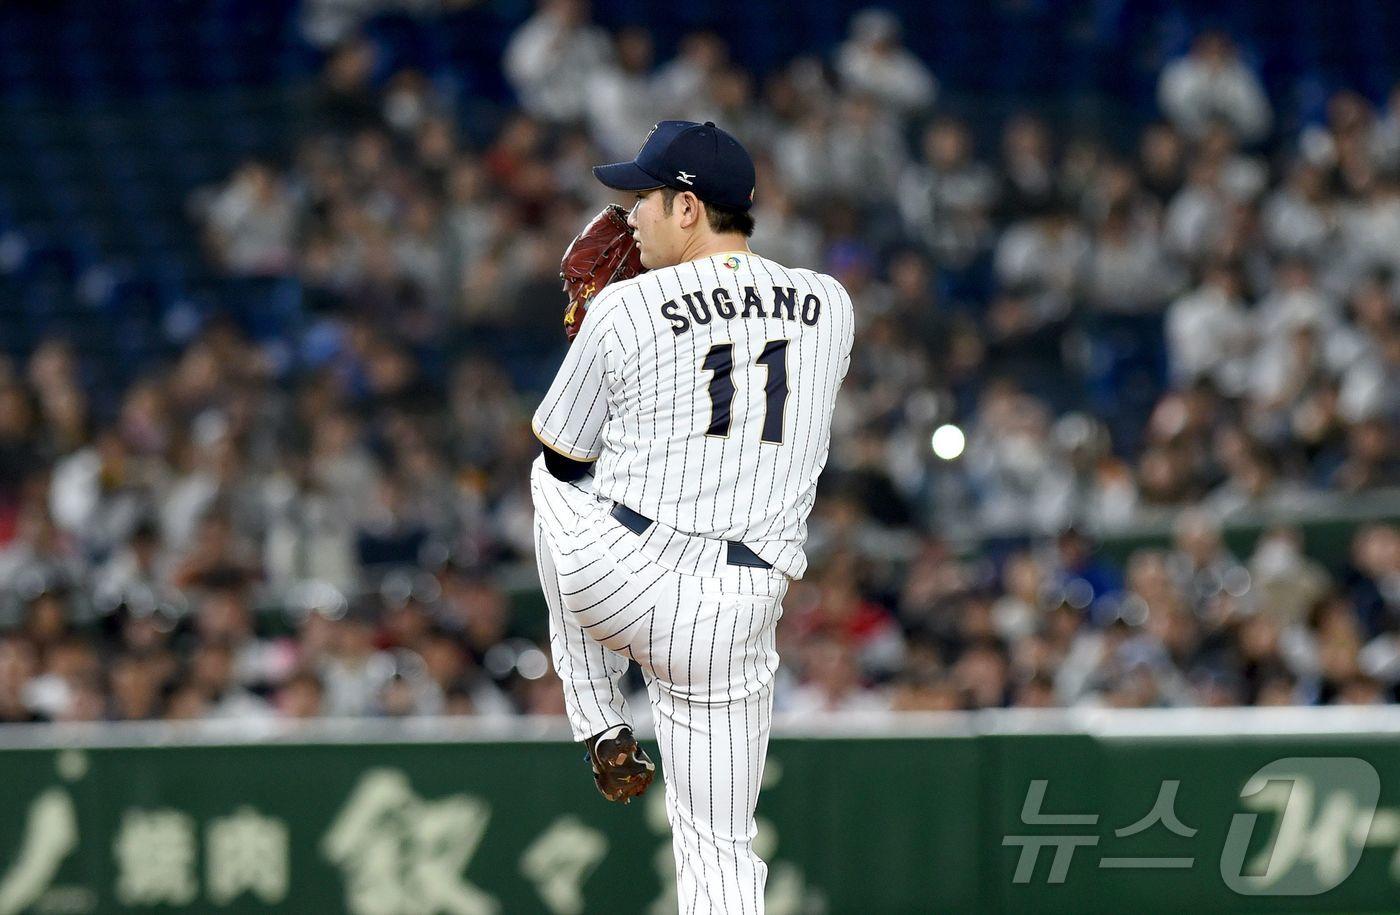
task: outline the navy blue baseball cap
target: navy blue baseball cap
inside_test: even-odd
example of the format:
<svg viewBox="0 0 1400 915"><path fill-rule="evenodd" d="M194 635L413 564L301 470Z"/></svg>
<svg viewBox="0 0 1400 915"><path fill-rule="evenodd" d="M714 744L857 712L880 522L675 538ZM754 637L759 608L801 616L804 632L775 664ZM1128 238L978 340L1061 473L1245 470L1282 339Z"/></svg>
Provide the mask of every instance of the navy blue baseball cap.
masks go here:
<svg viewBox="0 0 1400 915"><path fill-rule="evenodd" d="M752 206L755 184L755 167L749 154L735 138L711 122L700 123L680 120L666 120L656 124L646 138L634 161L595 166L592 171L604 185L617 190L631 191L653 189L665 186L682 191L689 190L705 202L745 212Z"/></svg>

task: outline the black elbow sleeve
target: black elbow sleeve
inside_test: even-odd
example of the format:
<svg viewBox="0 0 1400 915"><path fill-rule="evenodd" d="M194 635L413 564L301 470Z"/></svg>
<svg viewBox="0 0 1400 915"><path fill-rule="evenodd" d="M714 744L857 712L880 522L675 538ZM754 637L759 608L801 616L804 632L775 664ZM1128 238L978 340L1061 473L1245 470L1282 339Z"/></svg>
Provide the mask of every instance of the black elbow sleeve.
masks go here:
<svg viewBox="0 0 1400 915"><path fill-rule="evenodd" d="M558 479L565 482L572 482L580 479L588 475L592 468L592 463L575 460L550 449L546 446L541 446L547 468L551 474Z"/></svg>

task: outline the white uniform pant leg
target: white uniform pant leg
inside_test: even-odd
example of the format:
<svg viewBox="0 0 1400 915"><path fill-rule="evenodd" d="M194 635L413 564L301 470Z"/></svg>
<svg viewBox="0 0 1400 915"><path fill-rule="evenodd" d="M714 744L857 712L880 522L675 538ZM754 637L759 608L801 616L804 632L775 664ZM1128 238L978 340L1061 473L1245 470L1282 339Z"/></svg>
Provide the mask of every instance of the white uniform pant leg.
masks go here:
<svg viewBox="0 0 1400 915"><path fill-rule="evenodd" d="M581 742L616 725L630 723L619 681L629 667L627 658L595 641L566 607L563 592L571 588L561 584L561 572L567 573L570 583L599 567L596 545L588 540L578 543L576 501L579 496L593 497L551 476L539 458L532 472L532 491L536 507L534 526L536 562L548 609L552 663L562 683L567 714L573 736Z"/></svg>
<svg viewBox="0 0 1400 915"><path fill-rule="evenodd" d="M787 579L770 571L731 567L719 579L676 575L667 593L658 594L656 610L644 634L647 645L634 644L651 662L643 664L655 717L677 868L677 897L682 915L760 915L768 868L752 847L757 831L754 817L771 725L774 675L778 661L774 636Z"/></svg>
<svg viewBox="0 0 1400 915"><path fill-rule="evenodd" d="M574 738L581 741L619 724L630 724L623 695L618 684L628 666L627 659L590 638L563 606L555 556L537 516L535 523L536 561L549 613L549 625L552 662L563 686L566 712Z"/></svg>

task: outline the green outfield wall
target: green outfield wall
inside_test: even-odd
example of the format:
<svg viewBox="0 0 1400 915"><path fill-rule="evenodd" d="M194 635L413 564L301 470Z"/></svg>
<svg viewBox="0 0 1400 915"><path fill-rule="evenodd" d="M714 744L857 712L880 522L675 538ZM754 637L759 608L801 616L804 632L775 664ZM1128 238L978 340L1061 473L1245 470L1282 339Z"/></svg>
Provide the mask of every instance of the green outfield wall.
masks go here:
<svg viewBox="0 0 1400 915"><path fill-rule="evenodd" d="M1400 912L1400 721L1391 709L1315 714L1128 713L1040 716L1015 713L793 723L773 743L759 811L761 852L769 862L768 913ZM138 728L0 731L0 866L0 913L267 912L393 915L674 911L673 869L661 787L626 808L597 797L577 746L542 730L527 736L450 721L413 727L348 724L305 731Z"/></svg>

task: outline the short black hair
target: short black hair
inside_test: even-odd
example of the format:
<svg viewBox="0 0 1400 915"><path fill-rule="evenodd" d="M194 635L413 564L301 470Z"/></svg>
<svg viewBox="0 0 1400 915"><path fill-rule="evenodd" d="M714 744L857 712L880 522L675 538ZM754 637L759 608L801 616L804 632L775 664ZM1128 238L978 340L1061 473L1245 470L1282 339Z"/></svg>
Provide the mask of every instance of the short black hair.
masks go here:
<svg viewBox="0 0 1400 915"><path fill-rule="evenodd" d="M728 207L721 206L701 200L704 204L708 223L714 233L738 233L747 238L752 236L755 226L754 218L747 212ZM660 190L663 196L663 209L667 215L671 214L675 197L680 191L664 185Z"/></svg>

